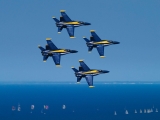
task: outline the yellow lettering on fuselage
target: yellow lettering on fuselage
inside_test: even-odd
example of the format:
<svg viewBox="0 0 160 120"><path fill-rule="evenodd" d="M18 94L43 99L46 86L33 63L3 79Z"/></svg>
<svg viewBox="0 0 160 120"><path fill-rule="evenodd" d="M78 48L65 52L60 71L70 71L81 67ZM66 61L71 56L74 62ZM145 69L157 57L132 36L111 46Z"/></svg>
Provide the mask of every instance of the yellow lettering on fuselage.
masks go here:
<svg viewBox="0 0 160 120"><path fill-rule="evenodd" d="M81 23L77 22L65 22L65 24L67 24L78 25Z"/></svg>
<svg viewBox="0 0 160 120"><path fill-rule="evenodd" d="M82 72L85 74L93 74L91 73L95 74L93 73L99 73L99 71L97 70L91 70L87 72Z"/></svg>
<svg viewBox="0 0 160 120"><path fill-rule="evenodd" d="M105 41L95 42L93 43L96 44L109 44L109 43L106 39Z"/></svg>

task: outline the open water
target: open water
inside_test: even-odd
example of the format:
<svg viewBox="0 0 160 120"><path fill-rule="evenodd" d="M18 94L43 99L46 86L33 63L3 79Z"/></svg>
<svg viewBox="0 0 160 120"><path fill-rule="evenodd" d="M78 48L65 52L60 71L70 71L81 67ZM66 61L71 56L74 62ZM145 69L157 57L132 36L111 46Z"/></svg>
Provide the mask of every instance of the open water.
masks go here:
<svg viewBox="0 0 160 120"><path fill-rule="evenodd" d="M0 84L0 120L160 120L160 84L95 84L96 87L91 89L85 84L79 84L81 85L73 84ZM44 105L48 105L48 109L44 109ZM31 105L34 105L34 109L31 111ZM21 107L20 111L17 110L19 104L20 109ZM13 105L16 109L12 110ZM62 107L64 104L66 108ZM137 113L134 113L136 109ZM127 110L128 114L125 114ZM116 110L116 115L114 114ZM142 113L139 111L142 110ZM153 112L150 111L153 110Z"/></svg>

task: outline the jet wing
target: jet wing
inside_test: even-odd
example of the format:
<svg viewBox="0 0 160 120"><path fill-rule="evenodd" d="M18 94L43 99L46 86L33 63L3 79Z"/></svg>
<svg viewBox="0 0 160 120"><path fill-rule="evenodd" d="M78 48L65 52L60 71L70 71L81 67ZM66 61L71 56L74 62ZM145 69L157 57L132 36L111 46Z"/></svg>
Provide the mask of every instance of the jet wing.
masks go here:
<svg viewBox="0 0 160 120"><path fill-rule="evenodd" d="M46 62L48 58L48 56L43 56L43 61Z"/></svg>
<svg viewBox="0 0 160 120"><path fill-rule="evenodd" d="M100 57L104 57L104 46L102 45L98 45L97 48L98 54L99 52Z"/></svg>
<svg viewBox="0 0 160 120"><path fill-rule="evenodd" d="M87 82L89 86L89 87L93 87L93 76L90 75L85 77Z"/></svg>
<svg viewBox="0 0 160 120"><path fill-rule="evenodd" d="M51 38L46 38L47 43L49 46L50 50L57 50L58 49L53 43L51 40Z"/></svg>
<svg viewBox="0 0 160 120"><path fill-rule="evenodd" d="M94 30L91 30L91 35L92 33L93 39L92 40L97 42L101 41L101 40L97 34L96 34Z"/></svg>
<svg viewBox="0 0 160 120"><path fill-rule="evenodd" d="M72 21L65 12L66 11L62 10L60 11L64 21L67 22L71 22Z"/></svg>
<svg viewBox="0 0 160 120"><path fill-rule="evenodd" d="M84 60L79 60L80 64L80 65L83 69L85 71L89 71L91 69L82 61Z"/></svg>
<svg viewBox="0 0 160 120"><path fill-rule="evenodd" d="M70 37L70 38L74 38L74 26L72 25L68 26L66 27L68 28L66 28Z"/></svg>
<svg viewBox="0 0 160 120"><path fill-rule="evenodd" d="M58 52L56 55L55 53L52 57L55 63L55 65L58 65L56 66L60 65L60 60L61 56Z"/></svg>

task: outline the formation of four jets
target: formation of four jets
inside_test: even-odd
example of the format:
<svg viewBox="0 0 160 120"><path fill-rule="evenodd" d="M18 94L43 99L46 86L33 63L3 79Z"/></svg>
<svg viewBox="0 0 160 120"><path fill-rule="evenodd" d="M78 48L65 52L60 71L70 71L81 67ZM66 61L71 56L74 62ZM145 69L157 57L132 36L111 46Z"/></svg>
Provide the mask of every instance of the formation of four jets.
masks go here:
<svg viewBox="0 0 160 120"><path fill-rule="evenodd" d="M41 51L43 57L43 61L46 62L48 58L48 57L52 57L54 62L56 66L60 66L61 55L65 55L71 53L76 53L79 51L68 49L63 49L57 48L51 40L51 38L46 38L47 44L45 47L46 48L41 47L40 45L38 46ZM91 88L95 87L93 85L93 76L94 76L101 74L110 72L106 70L91 69L85 64L83 60L79 60L80 65L79 70L73 67L72 68L75 73L75 75L77 78L77 83L80 83L81 79L84 78L85 78L87 82L89 87ZM88 25L92 25L90 23L81 21L77 21L71 20L65 12L64 10L60 10L61 14L60 20L54 17L52 17L55 21L58 28L58 33L60 33L64 27L65 28L66 28L70 38L75 38L74 35L74 28L76 27ZM114 44L119 44L119 42L110 40L103 40L96 34L94 30L90 30L91 34L90 40L85 37L82 38L86 41L87 48L88 46L88 52L91 52L93 48L97 48L97 50L101 58L104 58L104 47L107 46Z"/></svg>

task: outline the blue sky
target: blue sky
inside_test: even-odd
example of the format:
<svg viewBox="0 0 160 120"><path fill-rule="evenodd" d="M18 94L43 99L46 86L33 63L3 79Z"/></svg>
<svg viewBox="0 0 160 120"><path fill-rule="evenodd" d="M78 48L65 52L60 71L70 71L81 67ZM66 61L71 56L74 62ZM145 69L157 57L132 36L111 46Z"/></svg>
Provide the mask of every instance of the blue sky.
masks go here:
<svg viewBox="0 0 160 120"><path fill-rule="evenodd" d="M73 0L62 1L58 0L30 0L26 1L16 0L1 0L0 3L0 53L1 57L0 61L0 81L77 81L72 70L71 71L71 66L78 67L79 65L78 59L84 59L85 63L91 68L109 70L109 74L100 75L94 78L94 81L151 81L160 80L160 13L159 15L160 7L160 1L158 0L116 0L89 0L85 1ZM42 57L37 45L45 46L47 37L50 37L57 47L73 49L80 51L76 54L71 54L62 56L61 63L62 68L56 68L51 57L47 62L43 64ZM70 39L66 30L64 29L61 34L57 34L57 28L53 19L52 16L59 18L61 9L65 10L71 19L76 20L80 20L89 22L93 25L76 28L75 33L76 39ZM113 45L105 48L105 59L101 59L98 54L95 48L92 53L88 53L85 41L81 38L84 36L90 38L90 30L96 30L96 32L100 38L119 41L120 45Z"/></svg>

